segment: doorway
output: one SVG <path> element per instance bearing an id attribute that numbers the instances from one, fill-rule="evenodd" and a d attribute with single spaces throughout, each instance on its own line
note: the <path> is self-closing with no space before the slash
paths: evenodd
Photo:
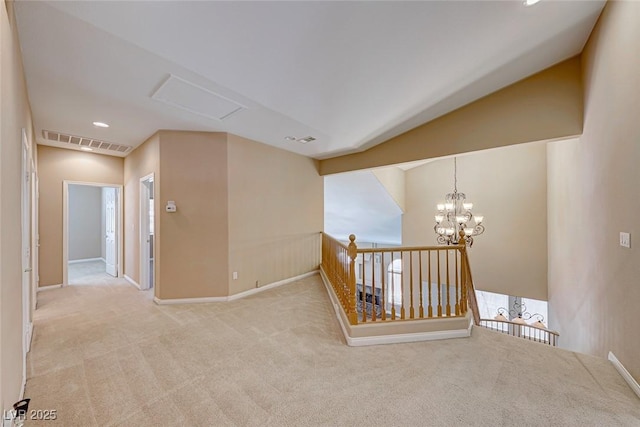
<path id="1" fill-rule="evenodd" d="M 109 279 L 122 276 L 122 208 L 121 203 L 122 187 L 110 184 L 64 181 L 63 198 L 63 286 L 71 284 L 86 284 L 111 283 Z"/>
<path id="2" fill-rule="evenodd" d="M 155 221 L 154 214 L 155 210 L 154 195 L 154 174 L 150 174 L 140 179 L 140 276 L 140 289 L 145 290 L 153 288 L 154 284 L 154 251 Z"/>

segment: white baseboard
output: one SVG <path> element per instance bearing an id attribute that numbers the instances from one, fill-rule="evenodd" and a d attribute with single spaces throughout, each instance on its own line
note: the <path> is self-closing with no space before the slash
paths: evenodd
<path id="1" fill-rule="evenodd" d="M 64 285 L 60 284 L 57 284 L 55 285 L 39 286 L 36 291 L 37 292 L 61 288 Z"/>
<path id="2" fill-rule="evenodd" d="M 124 279 L 139 290 L 142 290 L 140 286 L 137 282 L 127 275 L 126 274 L 122 277 L 124 277 Z"/>
<path id="3" fill-rule="evenodd" d="M 317 270 L 304 274 L 265 285 L 258 288 L 252 289 L 229 296 L 215 297 L 186 298 L 176 299 L 161 299 L 154 296 L 154 302 L 159 305 L 183 304 L 206 303 L 212 303 L 233 301 L 239 299 L 280 286 L 317 274 L 319 274 Z"/>
<path id="4" fill-rule="evenodd" d="M 98 257 L 96 258 L 89 258 L 73 260 L 69 260 L 68 263 L 68 264 L 72 264 L 90 262 L 97 261 L 101 261 L 105 262 L 104 258 Z"/>
<path id="5" fill-rule="evenodd" d="M 471 334 L 471 323 L 468 329 L 464 329 L 440 331 L 413 333 L 366 337 L 347 338 L 347 345 L 355 347 L 362 346 L 403 343 L 426 341 L 439 340 L 457 338 L 468 338 Z"/>
<path id="6" fill-rule="evenodd" d="M 611 351 L 608 354 L 608 359 L 627 383 L 634 392 L 640 399 L 640 385 L 627 370 Z"/>
<path id="7" fill-rule="evenodd" d="M 223 302 L 228 301 L 228 297 L 210 297 L 192 298 L 170 299 L 160 299 L 157 297 L 152 298 L 156 304 L 161 305 L 186 304 L 206 303 Z"/>

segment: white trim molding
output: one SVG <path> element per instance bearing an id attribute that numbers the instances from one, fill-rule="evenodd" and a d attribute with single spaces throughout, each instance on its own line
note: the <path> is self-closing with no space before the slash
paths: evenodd
<path id="1" fill-rule="evenodd" d="M 104 258 L 98 257 L 96 258 L 88 258 L 82 259 L 70 260 L 69 259 L 68 264 L 73 264 L 89 262 L 98 261 L 105 261 Z"/>
<path id="2" fill-rule="evenodd" d="M 349 337 L 348 331 L 345 324 L 345 319 L 343 319 L 342 312 L 339 301 L 335 292 L 333 288 L 329 285 L 329 281 L 322 269 L 320 269 L 320 275 L 323 283 L 331 301 L 335 313 L 344 337 L 346 342 L 349 346 L 350 335 Z"/>
<path id="3" fill-rule="evenodd" d="M 638 397 L 640 398 L 640 385 L 627 370 L 611 351 L 608 354 L 608 359 Z"/>
<path id="4" fill-rule="evenodd" d="M 37 292 L 45 291 L 55 289 L 61 288 L 64 285 L 60 284 L 55 284 L 57 285 L 52 285 L 40 286 L 37 288 Z"/>
<path id="5" fill-rule="evenodd" d="M 123 275 L 124 279 L 139 290 L 142 290 L 139 284 L 129 276 L 125 274 Z"/>
<path id="6" fill-rule="evenodd" d="M 386 334 L 358 337 L 354 337 L 350 336 L 349 331 L 352 327 L 343 313 L 336 294 L 324 272 L 321 268 L 320 273 L 321 277 L 331 301 L 347 345 L 354 347 L 387 344 L 404 343 L 447 339 L 458 338 L 466 338 L 470 337 L 473 324 L 470 318 L 467 328 L 462 329 L 446 329 L 438 331 L 411 332 L 396 334 Z M 356 328 L 361 326 L 355 326 Z"/>
<path id="7" fill-rule="evenodd" d="M 387 344 L 405 343 L 414 342 L 438 340 L 457 338 L 470 338 L 472 325 L 471 322 L 467 329 L 463 329 L 439 331 L 415 333 L 411 333 L 387 335 L 367 337 L 347 337 L 347 344 L 354 347 Z"/>
<path id="8" fill-rule="evenodd" d="M 228 302 L 247 297 L 251 295 L 271 289 L 318 274 L 318 269 L 310 272 L 290 278 L 268 284 L 258 288 L 252 289 L 228 296 L 216 297 L 185 298 L 179 299 L 161 299 L 157 297 L 154 297 L 154 302 L 159 305 L 183 304 L 206 303 Z"/>

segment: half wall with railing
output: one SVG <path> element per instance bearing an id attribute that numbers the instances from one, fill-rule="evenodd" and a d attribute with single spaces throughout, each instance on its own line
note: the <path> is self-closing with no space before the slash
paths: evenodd
<path id="1" fill-rule="evenodd" d="M 358 248 L 353 234 L 349 238 L 349 243 L 342 242 L 324 233 L 322 239 L 322 259 L 321 270 L 333 293 L 352 332 L 364 330 L 363 325 L 395 323 L 405 325 L 405 333 L 397 326 L 393 330 L 396 335 L 406 333 L 432 333 L 455 330 L 458 337 L 463 329 L 468 337 L 471 309 L 476 319 L 477 311 L 467 303 L 476 299 L 468 297 L 474 290 L 465 245 L 433 246 L 382 248 Z M 368 333 L 376 333 L 374 328 L 368 328 Z"/>

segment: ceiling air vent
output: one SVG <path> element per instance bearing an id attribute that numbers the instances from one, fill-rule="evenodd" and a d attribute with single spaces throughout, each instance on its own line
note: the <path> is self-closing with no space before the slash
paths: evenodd
<path id="1" fill-rule="evenodd" d="M 297 138 L 293 136 L 287 136 L 286 135 L 285 140 L 293 142 L 298 142 L 303 144 L 307 144 L 308 143 L 316 140 L 316 138 L 311 136 L 309 136 L 302 138 Z"/>
<path id="2" fill-rule="evenodd" d="M 84 147 L 115 152 L 121 154 L 125 154 L 132 150 L 132 147 L 124 145 L 112 143 L 96 139 L 70 135 L 46 130 L 42 130 L 42 135 L 45 140 L 69 144 L 69 145 L 79 147 Z"/>
<path id="3" fill-rule="evenodd" d="M 297 143 L 298 142 L 305 144 L 316 140 L 317 139 L 311 136 L 307 136 L 307 137 L 297 139 Z"/>

